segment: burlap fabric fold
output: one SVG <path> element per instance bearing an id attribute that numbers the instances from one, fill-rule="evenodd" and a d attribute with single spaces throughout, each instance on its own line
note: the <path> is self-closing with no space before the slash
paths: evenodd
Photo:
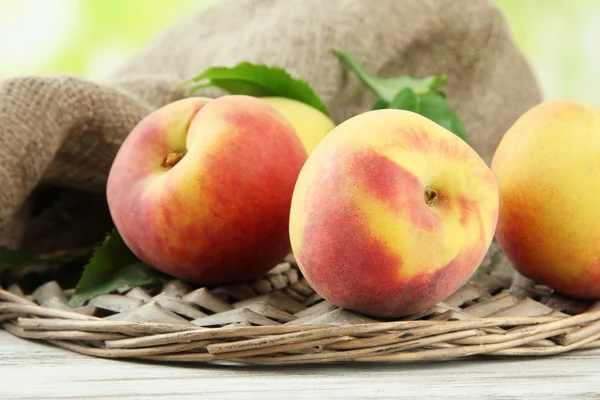
<path id="1" fill-rule="evenodd" d="M 283 67 L 296 76 L 309 82 L 328 107 L 336 123 L 369 108 L 374 98 L 330 51 L 335 48 L 345 50 L 359 60 L 370 73 L 385 76 L 447 74 L 451 80 L 446 88 L 450 105 L 464 121 L 472 146 L 489 162 L 501 135 L 526 110 L 540 101 L 539 89 L 527 64 L 513 42 L 504 16 L 490 0 L 216 0 L 212 6 L 184 20 L 161 33 L 113 74 L 98 83 L 74 76 L 23 76 L 0 80 L 0 244 L 43 252 L 86 245 L 98 240 L 111 225 L 104 198 L 104 184 L 113 158 L 122 141 L 139 120 L 156 108 L 185 96 L 184 90 L 175 90 L 175 85 L 211 66 L 232 66 L 241 60 Z"/>

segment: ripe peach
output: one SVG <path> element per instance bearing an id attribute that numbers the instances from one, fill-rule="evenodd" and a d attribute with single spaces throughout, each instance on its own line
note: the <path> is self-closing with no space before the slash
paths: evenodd
<path id="1" fill-rule="evenodd" d="M 309 155 L 314 148 L 335 126 L 334 122 L 328 117 L 317 109 L 305 103 L 293 99 L 278 97 L 262 97 L 261 99 L 265 101 L 275 108 L 292 124 L 303 143 Z"/>
<path id="2" fill-rule="evenodd" d="M 568 100 L 552 100 L 536 106 L 527 112 L 506 132 L 499 145 L 492 161 L 492 170 L 498 181 L 500 197 L 500 212 L 496 236 L 499 244 L 515 268 L 523 275 L 546 285 L 563 294 L 579 298 L 600 298 L 600 190 L 600 110 L 583 102 Z"/>
<path id="3" fill-rule="evenodd" d="M 338 125 L 317 146 L 302 169 L 293 195 L 290 222 L 290 235 L 293 251 L 305 277 L 318 293 L 336 305 L 370 315 L 384 317 L 398 317 L 416 313 L 433 306 L 446 298 L 464 284 L 480 264 L 492 241 L 498 213 L 498 194 L 495 180 L 487 165 L 471 147 L 455 135 L 426 118 L 412 112 L 399 110 L 377 110 L 360 114 Z"/>
<path id="4" fill-rule="evenodd" d="M 279 112 L 262 100 L 248 96 L 232 95 L 215 99 L 191 98 L 174 102 L 150 114 L 137 125 L 123 143 L 112 165 L 107 184 L 107 195 L 110 211 L 117 229 L 130 249 L 142 260 L 156 268 L 181 279 L 208 284 L 232 283 L 256 278 L 265 273 L 289 252 L 288 223 L 292 192 L 299 172 L 307 157 L 307 153 L 292 126 Z"/>

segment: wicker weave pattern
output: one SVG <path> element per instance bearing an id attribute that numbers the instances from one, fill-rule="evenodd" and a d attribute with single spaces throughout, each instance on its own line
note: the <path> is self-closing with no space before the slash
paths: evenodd
<path id="1" fill-rule="evenodd" d="M 469 282 L 444 302 L 423 313 L 396 321 L 380 321 L 338 308 L 321 298 L 301 276 L 291 259 L 274 268 L 264 279 L 243 284 L 213 288 L 191 288 L 179 281 L 169 282 L 159 289 L 125 288 L 119 293 L 97 297 L 84 307 L 69 309 L 67 302 L 72 290 L 64 290 L 54 281 L 48 282 L 26 296 L 16 284 L 0 292 L 0 321 L 8 332 L 23 338 L 42 340 L 72 351 L 91 356 L 110 358 L 130 358 L 176 362 L 228 361 L 251 364 L 294 364 L 348 361 L 361 362 L 393 362 L 444 359 L 483 354 L 509 356 L 546 356 L 579 349 L 600 347 L 600 303 L 578 302 L 554 294 L 547 288 L 521 278 L 514 279 L 506 273 L 478 271 Z"/>

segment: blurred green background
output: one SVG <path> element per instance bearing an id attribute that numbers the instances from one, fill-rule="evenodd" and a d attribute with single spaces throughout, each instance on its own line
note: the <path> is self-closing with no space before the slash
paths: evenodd
<path id="1" fill-rule="evenodd" d="M 103 77 L 163 28 L 216 0 L 0 0 L 0 77 L 21 74 L 39 74 L 70 72 L 94 79 Z M 517 43 L 533 67 L 546 99 L 566 97 L 579 99 L 600 106 L 600 95 L 596 83 L 600 78 L 600 53 L 597 49 L 600 38 L 600 0 L 494 0 L 505 13 Z"/>

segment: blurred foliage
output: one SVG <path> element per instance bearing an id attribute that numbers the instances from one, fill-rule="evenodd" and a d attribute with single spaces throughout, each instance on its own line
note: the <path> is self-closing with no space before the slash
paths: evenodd
<path id="1" fill-rule="evenodd" d="M 597 49 L 600 36 L 600 1 L 596 0 L 494 0 L 506 14 L 514 38 L 533 68 L 546 98 L 556 98 L 569 97 L 589 102 L 600 107 L 600 95 L 594 84 L 600 79 L 600 53 Z"/>
<path id="2" fill-rule="evenodd" d="M 83 75 L 94 79 L 103 77 L 164 28 L 217 0 L 0 0 L 0 77 L 19 74 L 43 74 L 66 72 Z M 596 51 L 600 30 L 600 0 L 494 0 L 506 15 L 516 41 L 534 69 L 546 98 L 568 97 L 577 98 L 600 106 L 600 96 L 591 84 L 600 78 L 600 52 Z"/>
<path id="3" fill-rule="evenodd" d="M 163 29 L 208 5 L 211 0 L 0 0 L 0 76 L 28 73 L 42 74 L 66 72 L 97 78 L 104 76 Z"/>

